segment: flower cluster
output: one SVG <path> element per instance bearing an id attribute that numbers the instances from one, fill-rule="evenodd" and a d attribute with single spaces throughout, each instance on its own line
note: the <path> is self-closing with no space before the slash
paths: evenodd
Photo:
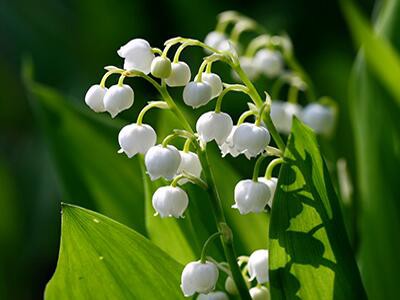
<path id="1" fill-rule="evenodd" d="M 297 116 L 319 133 L 328 135 L 332 132 L 335 118 L 334 107 L 331 101 L 314 102 L 308 77 L 294 63 L 292 44 L 287 36 L 274 36 L 262 34 L 254 38 L 245 48 L 239 42 L 240 35 L 247 31 L 259 32 L 259 25 L 252 20 L 233 12 L 221 13 L 216 29 L 208 34 L 203 42 L 194 39 L 178 37 L 167 40 L 163 49 L 153 47 L 144 39 L 136 38 L 123 45 L 117 52 L 123 60 L 123 68 L 108 66 L 100 83 L 90 87 L 85 96 L 85 102 L 95 112 L 108 112 L 112 118 L 133 106 L 135 94 L 132 88 L 124 83 L 126 77 L 141 77 L 154 86 L 162 99 L 149 102 L 140 112 L 136 121 L 123 127 L 118 134 L 119 153 L 125 153 L 130 159 L 136 155 L 144 156 L 144 163 L 147 173 L 152 181 L 160 179 L 170 181 L 169 185 L 159 187 L 152 196 L 152 203 L 156 216 L 182 218 L 189 204 L 189 197 L 183 186 L 189 182 L 200 186 L 209 192 L 216 206 L 221 207 L 221 201 L 212 190 L 216 188 L 209 167 L 206 151 L 207 144 L 216 142 L 223 156 L 229 155 L 236 157 L 243 154 L 248 160 L 255 158 L 253 178 L 239 181 L 233 191 L 234 201 L 232 208 L 237 209 L 240 214 L 261 213 L 271 210 L 278 179 L 272 176 L 273 168 L 284 161 L 282 157 L 285 145 L 280 133 L 289 134 L 293 115 Z M 199 299 L 226 299 L 225 293 L 213 292 L 218 278 L 218 264 L 202 257 L 201 261 L 189 263 L 182 272 L 182 290 L 186 297 L 200 292 Z M 227 286 L 237 286 L 239 292 L 243 293 L 243 286 L 253 299 L 269 299 L 268 288 L 260 286 L 268 281 L 268 250 L 258 250 L 251 255 L 244 270 L 250 274 L 249 280 L 257 279 L 259 285 L 248 290 L 246 285 L 240 285 L 238 279 L 239 266 L 229 265 Z M 146 112 L 154 108 L 171 110 L 182 123 L 182 128 L 176 129 L 161 140 L 152 126 L 142 122 Z M 215 108 L 202 114 L 197 120 L 194 131 L 169 93 L 167 88 L 182 88 L 182 99 L 184 104 L 194 109 L 207 105 L 215 98 Z M 235 122 L 228 113 L 222 111 L 222 102 L 230 92 L 240 92 L 249 99 L 248 108 Z M 190 66 L 179 57 L 187 47 L 202 47 L 207 53 L 196 74 L 192 74 Z M 252 82 L 263 76 L 275 81 L 272 97 L 266 92 L 263 100 Z M 225 83 L 213 69 L 213 63 L 223 62 L 231 68 L 232 76 L 236 83 Z M 269 163 L 263 178 L 258 175 L 263 160 L 269 156 L 278 156 Z M 305 91 L 310 102 L 304 109 L 298 103 L 298 91 Z M 289 86 L 288 102 L 277 100 L 280 91 L 287 82 Z M 107 88 L 106 81 L 113 74 L 119 75 L 118 83 Z M 218 226 L 228 226 L 223 218 L 217 222 L 218 234 L 228 234 Z M 183 138 L 185 142 L 183 149 L 179 149 L 172 143 L 178 138 Z M 172 58 L 169 54 L 174 46 L 178 46 Z M 233 25 L 230 35 L 226 33 L 228 25 Z"/>

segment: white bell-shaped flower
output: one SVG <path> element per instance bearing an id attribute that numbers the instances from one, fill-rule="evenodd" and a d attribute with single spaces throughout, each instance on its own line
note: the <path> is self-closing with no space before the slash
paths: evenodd
<path id="1" fill-rule="evenodd" d="M 167 85 L 171 87 L 174 87 L 183 86 L 187 85 L 190 80 L 191 76 L 191 72 L 189 66 L 184 62 L 179 62 L 175 63 L 172 63 L 171 68 L 171 73 L 169 77 L 165 80 Z"/>
<path id="2" fill-rule="evenodd" d="M 268 201 L 271 193 L 267 185 L 261 182 L 254 181 L 250 179 L 239 181 L 235 187 L 234 194 L 235 203 L 232 207 L 239 210 L 240 214 L 256 213 L 264 211 Z"/>
<path id="3" fill-rule="evenodd" d="M 327 135 L 331 134 L 334 128 L 335 118 L 333 109 L 327 106 L 317 103 L 311 103 L 304 108 L 301 116 L 304 123 L 311 127 L 317 134 Z"/>
<path id="4" fill-rule="evenodd" d="M 215 140 L 219 146 L 224 143 L 231 132 L 233 126 L 233 122 L 231 118 L 228 114 L 221 112 L 218 113 L 213 111 L 204 113 L 198 120 L 197 119 L 196 128 L 199 138 L 202 143 L 206 143 Z"/>
<path id="5" fill-rule="evenodd" d="M 169 217 L 173 217 L 177 218 L 181 217 L 187 208 L 189 202 L 187 193 L 179 187 L 168 186 L 164 186 L 157 189 L 153 195 L 152 200 L 152 204 L 157 214 L 159 214 L 161 218 Z"/>
<path id="6" fill-rule="evenodd" d="M 238 152 L 243 153 L 249 159 L 256 156 L 262 152 L 266 148 L 270 141 L 270 135 L 267 129 L 264 127 L 249 123 L 243 123 L 238 126 L 235 131 L 232 138 L 234 146 Z"/>
<path id="7" fill-rule="evenodd" d="M 157 136 L 156 137 L 156 133 L 152 127 L 146 124 L 139 125 L 134 123 L 124 126 L 119 133 L 118 139 L 121 149 L 120 151 L 124 152 L 130 158 L 138 153 L 145 154 L 151 147 L 155 145 Z"/>
<path id="8" fill-rule="evenodd" d="M 219 291 L 214 291 L 216 292 L 211 292 L 207 294 L 200 294 L 197 298 L 197 300 L 229 300 L 229 298 L 225 292 Z"/>
<path id="9" fill-rule="evenodd" d="M 236 125 L 232 127 L 232 129 L 230 133 L 226 139 L 219 147 L 221 151 L 222 157 L 224 157 L 228 154 L 229 154 L 233 157 L 236 157 L 241 154 L 236 148 L 233 143 L 233 135 L 237 127 Z"/>
<path id="10" fill-rule="evenodd" d="M 151 65 L 153 60 L 155 56 L 149 43 L 143 39 L 137 38 L 130 41 L 119 49 L 117 52 L 120 57 L 125 58 L 124 63 L 124 69 L 129 70 L 133 70 L 140 71 L 146 74 L 150 73 L 151 69 Z"/>
<path id="11" fill-rule="evenodd" d="M 247 265 L 249 274 L 250 276 L 250 280 L 258 279 L 256 280 L 260 285 L 269 281 L 269 273 L 268 269 L 269 267 L 268 263 L 269 259 L 269 254 L 268 250 L 264 249 L 260 249 L 255 251 L 250 255 L 249 260 Z"/>
<path id="12" fill-rule="evenodd" d="M 171 75 L 172 69 L 171 62 L 169 58 L 160 56 L 155 58 L 154 58 L 151 64 L 151 73 L 154 77 L 159 78 L 167 78 Z"/>
<path id="13" fill-rule="evenodd" d="M 251 57 L 243 56 L 239 58 L 240 65 L 243 70 L 251 81 L 257 78 L 259 74 L 259 71 L 254 62 L 254 59 Z M 235 80 L 240 81 L 240 78 L 236 72 L 232 70 L 232 76 Z"/>
<path id="14" fill-rule="evenodd" d="M 121 86 L 117 85 L 111 86 L 107 91 L 104 97 L 104 106 L 107 112 L 109 112 L 112 118 L 113 118 L 122 111 L 128 109 L 133 105 L 134 101 L 134 92 L 130 86 L 125 84 Z"/>
<path id="15" fill-rule="evenodd" d="M 190 262 L 185 266 L 181 276 L 181 288 L 185 296 L 189 297 L 196 293 L 206 294 L 214 290 L 215 286 L 217 282 L 219 273 L 217 267 L 214 263 L 207 261 L 204 263 L 198 261 L 196 262 Z"/>
<path id="16" fill-rule="evenodd" d="M 181 161 L 181 157 L 179 152 L 174 146 L 170 145 L 165 147 L 161 145 L 157 145 L 150 148 L 147 152 L 145 156 L 145 163 L 147 171 L 152 181 L 162 177 L 170 181 L 176 174 Z"/>
<path id="17" fill-rule="evenodd" d="M 289 134 L 291 130 L 293 116 L 298 116 L 299 118 L 302 114 L 302 108 L 300 105 L 293 103 L 285 102 L 278 100 L 273 100 L 271 106 L 271 110 L 270 115 L 273 123 L 279 132 L 286 134 Z"/>
<path id="18" fill-rule="evenodd" d="M 267 179 L 264 177 L 260 177 L 259 176 L 258 181 L 263 183 L 267 185 L 269 187 L 270 191 L 270 196 L 267 203 L 269 207 L 272 207 L 272 203 L 274 198 L 274 195 L 276 190 L 278 178 L 272 177 L 271 179 Z"/>
<path id="19" fill-rule="evenodd" d="M 212 89 L 211 98 L 212 99 L 218 96 L 222 92 L 223 88 L 222 80 L 221 80 L 220 76 L 214 73 L 203 72 L 202 75 L 202 81 L 209 84 L 210 85 Z M 196 81 L 198 77 L 198 75 L 197 74 L 194 80 Z"/>
<path id="20" fill-rule="evenodd" d="M 282 55 L 277 51 L 272 50 L 268 49 L 262 49 L 256 52 L 254 59 L 254 63 L 257 67 L 260 73 L 262 73 L 269 77 L 275 77 L 282 73 L 284 65 Z"/>
<path id="21" fill-rule="evenodd" d="M 108 89 L 104 87 L 104 88 L 99 85 L 92 85 L 88 90 L 85 96 L 85 102 L 93 111 L 98 112 L 102 112 L 106 111 L 106 110 L 104 106 L 104 97 Z"/>
<path id="22" fill-rule="evenodd" d="M 191 152 L 179 151 L 181 156 L 181 162 L 178 169 L 177 173 L 179 174 L 183 172 L 189 173 L 190 174 L 196 177 L 200 178 L 200 176 L 202 171 L 202 167 L 199 159 L 196 153 Z M 179 184 L 184 184 L 188 182 L 188 180 L 184 178 L 183 178 L 178 181 Z"/>
<path id="23" fill-rule="evenodd" d="M 219 45 L 224 41 L 227 40 L 227 36 L 223 33 L 215 31 L 211 31 L 213 32 L 208 33 L 204 41 L 205 44 L 216 49 L 218 49 Z"/>
<path id="24" fill-rule="evenodd" d="M 270 293 L 268 289 L 266 287 L 262 286 L 257 286 L 250 289 L 249 292 L 252 299 L 253 300 L 270 300 Z"/>
<path id="25" fill-rule="evenodd" d="M 192 81 L 187 84 L 184 89 L 183 94 L 183 99 L 185 104 L 194 108 L 197 108 L 201 106 L 205 105 L 211 100 L 212 94 L 212 88 L 208 83 L 204 82 L 202 82 Z"/>

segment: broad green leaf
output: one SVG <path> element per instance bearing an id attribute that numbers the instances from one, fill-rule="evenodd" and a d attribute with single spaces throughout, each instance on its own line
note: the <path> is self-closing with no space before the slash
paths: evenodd
<path id="1" fill-rule="evenodd" d="M 73 205 L 64 204 L 62 210 L 62 230 L 59 257 L 56 271 L 46 288 L 45 299 L 49 300 L 76 299 L 177 299 L 184 299 L 180 287 L 180 276 L 183 266 L 178 263 L 148 240 L 133 230 L 102 215 Z"/>
<path id="2" fill-rule="evenodd" d="M 400 125 L 399 121 L 400 109 L 394 100 L 394 96 L 368 62 L 368 58 L 361 51 L 355 63 L 350 88 L 349 106 L 355 139 L 355 146 L 357 161 L 357 178 L 360 191 L 361 207 L 359 222 L 360 234 L 359 259 L 363 280 L 370 299 L 398 299 L 400 290 L 398 282 L 398 267 L 400 263 L 400 241 L 398 237 L 398 230 L 400 226 L 400 196 L 398 171 L 400 164 Z M 381 11 L 376 24 L 376 31 L 380 38 L 392 43 L 400 54 L 400 37 L 398 33 L 400 29 L 400 1 L 387 1 Z M 392 71 L 392 65 L 386 65 L 387 72 L 392 76 L 396 76 Z M 399 77 L 393 77 L 392 80 L 399 81 Z"/>
<path id="3" fill-rule="evenodd" d="M 366 61 L 370 69 L 374 73 L 376 77 L 387 90 L 392 93 L 392 98 L 400 104 L 400 86 L 399 82 L 400 74 L 400 57 L 398 53 L 391 43 L 382 36 L 376 33 L 372 27 L 352 3 L 351 1 L 342 1 L 345 14 L 353 36 L 357 43 L 357 45 L 361 45 L 365 56 Z M 391 11 L 398 12 L 399 1 L 395 1 L 391 0 L 386 3 L 385 9 L 390 13 Z"/>
<path id="4" fill-rule="evenodd" d="M 294 119 L 292 130 L 284 155 L 285 162 L 281 167 L 277 189 L 272 210 L 269 236 L 271 291 L 273 299 L 362 299 L 366 298 L 357 267 L 345 230 L 337 197 L 333 188 L 329 174 L 319 150 L 315 134 L 298 120 Z"/>
<path id="5" fill-rule="evenodd" d="M 130 160 L 123 155 L 117 154 L 118 147 L 117 136 L 122 124 L 114 122 L 104 121 L 105 118 L 98 117 L 92 118 L 72 105 L 70 101 L 55 91 L 32 81 L 28 74 L 25 74 L 26 83 L 36 115 L 38 121 L 50 148 L 62 186 L 64 200 L 77 204 L 83 204 L 96 208 L 101 212 L 105 212 L 113 218 L 134 228 L 144 234 L 144 216 L 143 187 L 138 164 L 136 159 Z"/>

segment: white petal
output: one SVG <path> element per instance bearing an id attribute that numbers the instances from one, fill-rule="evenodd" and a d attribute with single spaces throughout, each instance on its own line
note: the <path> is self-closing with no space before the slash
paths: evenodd
<path id="1" fill-rule="evenodd" d="M 207 104 L 211 99 L 212 93 L 212 89 L 210 85 L 205 82 L 201 82 L 193 81 L 187 84 L 184 89 L 183 94 L 183 99 L 185 104 L 194 108 L 196 108 Z"/>
<path id="2" fill-rule="evenodd" d="M 190 81 L 191 76 L 191 72 L 189 66 L 184 62 L 180 62 L 176 63 L 172 63 L 171 68 L 171 73 L 169 77 L 165 80 L 167 85 L 171 87 L 184 86 Z"/>
<path id="3" fill-rule="evenodd" d="M 120 112 L 129 108 L 133 105 L 134 101 L 134 93 L 132 89 L 129 85 L 125 85 L 120 86 L 118 85 L 114 85 L 108 89 L 104 97 L 104 104 L 105 108 L 110 114 L 113 118 Z"/>
<path id="4" fill-rule="evenodd" d="M 145 163 L 147 171 L 150 177 L 153 181 L 161 177 L 170 180 L 175 176 L 181 161 L 181 157 L 178 150 L 174 146 L 170 145 L 164 147 L 161 145 L 157 145 L 150 148 L 147 152 L 145 156 Z"/>
<path id="5" fill-rule="evenodd" d="M 107 91 L 107 88 L 103 88 L 99 85 L 92 85 L 87 92 L 85 96 L 85 102 L 93 111 L 98 112 L 102 112 L 106 111 L 105 107 L 104 106 L 104 97 Z"/>

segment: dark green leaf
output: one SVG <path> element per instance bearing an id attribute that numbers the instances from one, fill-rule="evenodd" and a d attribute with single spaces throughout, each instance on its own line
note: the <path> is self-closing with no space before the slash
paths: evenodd
<path id="1" fill-rule="evenodd" d="M 270 227 L 270 265 L 271 291 L 273 299 L 362 299 L 366 297 L 354 257 L 346 234 L 338 201 L 326 167 L 319 151 L 315 135 L 311 130 L 295 118 L 292 129 L 284 155 L 285 161 L 281 168 L 277 190 L 272 211 Z"/>
<path id="2" fill-rule="evenodd" d="M 382 36 L 378 34 L 379 30 L 375 33 L 373 28 L 350 1 L 342 1 L 345 14 L 354 38 L 358 45 L 362 45 L 366 61 L 371 70 L 383 86 L 385 86 L 388 91 L 392 93 L 392 99 L 397 101 L 400 105 L 400 86 L 399 82 L 400 74 L 400 57 L 391 43 Z M 393 12 L 398 12 L 399 1 L 395 0 L 391 0 L 386 2 L 384 9 L 390 14 Z"/>
<path id="3" fill-rule="evenodd" d="M 71 205 L 63 205 L 62 216 L 62 237 L 59 258 L 56 272 L 46 287 L 45 299 L 140 299 L 180 299 L 184 298 L 180 289 L 180 275 L 183 267 L 141 235 L 125 226 L 97 213 Z"/>
<path id="4" fill-rule="evenodd" d="M 49 144 L 52 156 L 54 160 L 63 190 L 63 199 L 76 204 L 83 204 L 96 208 L 101 212 L 105 212 L 115 219 L 131 226 L 142 233 L 145 233 L 144 222 L 144 216 L 143 187 L 139 170 L 139 166 L 136 159 L 130 160 L 123 155 L 117 154 L 118 147 L 117 136 L 122 124 L 109 121 L 105 118 L 98 117 L 93 113 L 89 115 L 73 106 L 70 101 L 55 91 L 42 85 L 32 82 L 31 78 L 26 78 L 27 86 L 37 118 L 45 137 Z"/>
<path id="5" fill-rule="evenodd" d="M 353 124 L 357 162 L 357 178 L 361 196 L 360 229 L 361 239 L 359 249 L 359 258 L 363 280 L 370 299 L 397 299 L 399 294 L 398 273 L 398 267 L 400 263 L 400 242 L 398 238 L 398 228 L 400 228 L 400 191 L 398 187 L 399 180 L 398 171 L 400 164 L 400 125 L 399 120 L 400 110 L 389 87 L 384 84 L 381 74 L 376 73 L 369 62 L 369 58 L 361 52 L 355 64 L 350 89 L 349 107 Z M 376 22 L 376 31 L 380 39 L 385 39 L 387 43 L 391 43 L 399 52 L 400 48 L 400 37 L 398 33 L 400 28 L 400 1 L 386 1 Z M 399 77 L 393 72 L 392 65 L 385 65 L 388 74 L 398 85 Z"/>

